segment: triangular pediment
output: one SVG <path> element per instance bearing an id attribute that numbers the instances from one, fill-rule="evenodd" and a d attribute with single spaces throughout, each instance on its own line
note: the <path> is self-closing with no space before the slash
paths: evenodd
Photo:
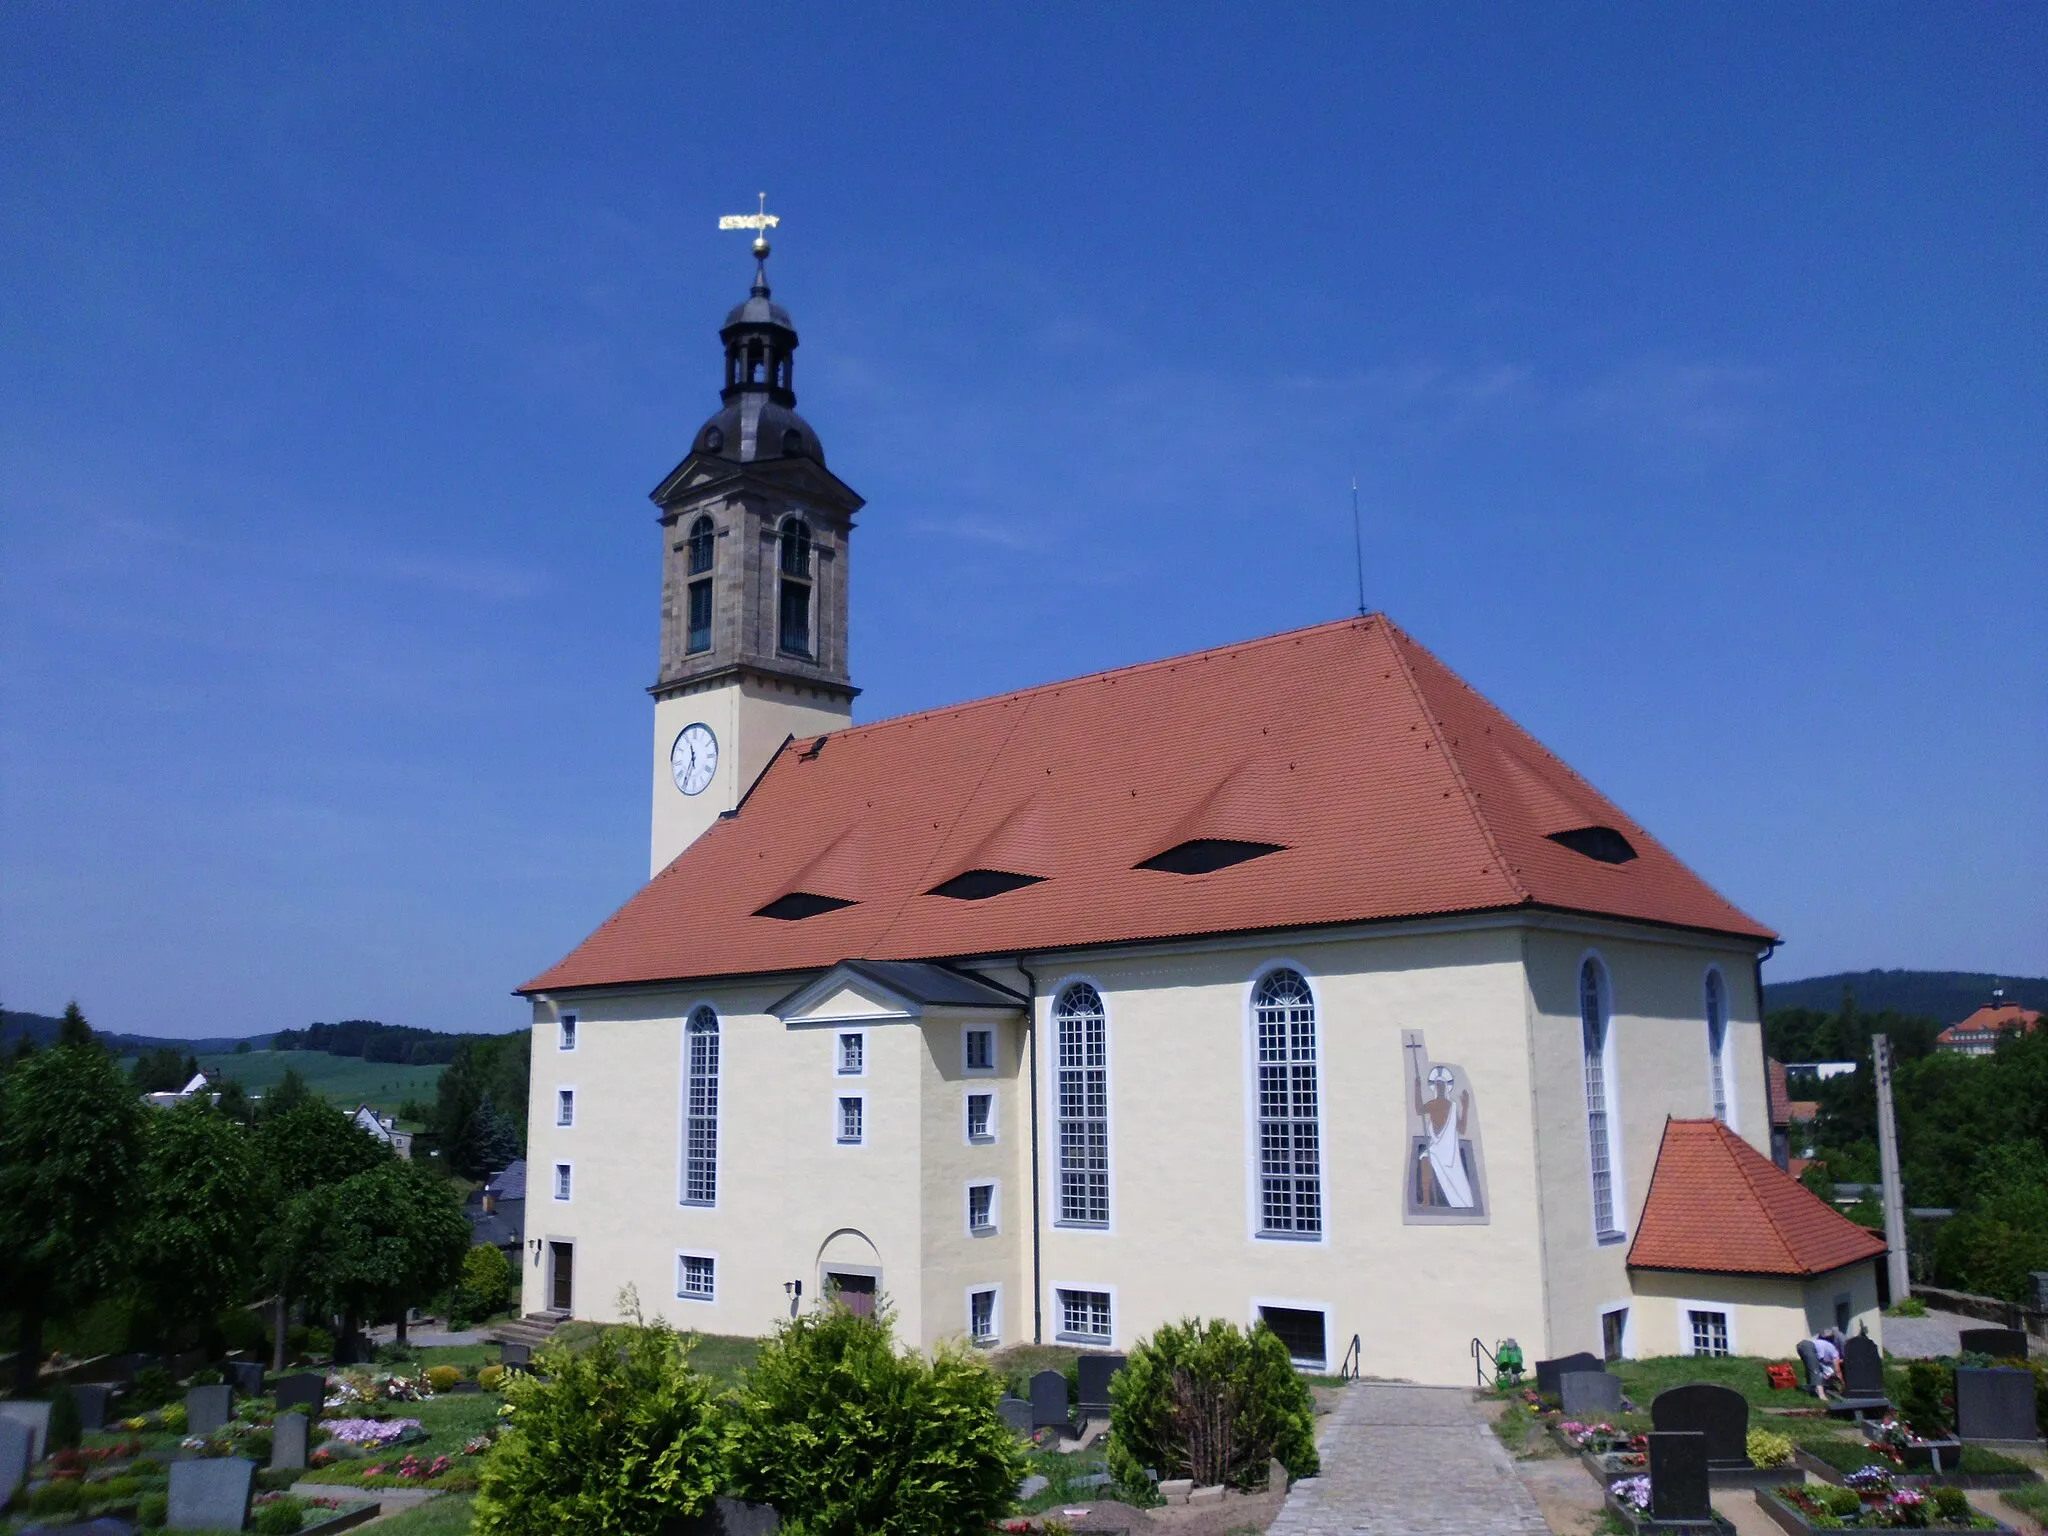
<path id="1" fill-rule="evenodd" d="M 827 1024 L 905 1021 L 922 1017 L 921 1004 L 841 965 L 833 967 L 804 988 L 775 1004 L 770 1011 L 786 1025 Z"/>

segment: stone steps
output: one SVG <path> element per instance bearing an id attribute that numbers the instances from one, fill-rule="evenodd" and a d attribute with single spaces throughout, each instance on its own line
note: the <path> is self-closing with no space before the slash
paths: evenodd
<path id="1" fill-rule="evenodd" d="M 537 1312 L 497 1326 L 490 1330 L 488 1338 L 502 1344 L 518 1344 L 533 1350 L 546 1342 L 568 1319 L 566 1315 L 550 1312 Z"/>

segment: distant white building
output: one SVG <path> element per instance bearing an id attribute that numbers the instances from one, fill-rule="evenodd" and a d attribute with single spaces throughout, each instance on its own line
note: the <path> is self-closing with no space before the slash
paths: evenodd
<path id="1" fill-rule="evenodd" d="M 204 1072 L 197 1072 L 183 1088 L 174 1092 L 169 1091 L 153 1092 L 143 1096 L 152 1106 L 164 1108 L 173 1107 L 201 1093 L 209 1093 L 210 1081 Z M 218 1104 L 219 1092 L 210 1092 L 210 1102 Z"/>
<path id="2" fill-rule="evenodd" d="M 399 1157 L 410 1160 L 413 1134 L 396 1130 L 395 1119 L 391 1116 L 381 1114 L 369 1106 L 361 1104 L 351 1117 L 352 1123 L 358 1128 L 390 1146 Z"/>

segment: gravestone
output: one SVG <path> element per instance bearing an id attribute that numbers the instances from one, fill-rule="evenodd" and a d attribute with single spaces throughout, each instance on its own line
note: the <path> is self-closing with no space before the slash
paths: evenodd
<path id="1" fill-rule="evenodd" d="M 1959 1331 L 1959 1351 L 1965 1353 L 1978 1353 L 1997 1359 L 2017 1358 L 2022 1359 L 2029 1357 L 2028 1335 L 2023 1330 L 2000 1328 L 1980 1328 Z"/>
<path id="2" fill-rule="evenodd" d="M 1584 1351 L 1556 1359 L 1536 1362 L 1537 1389 L 1540 1395 L 1553 1397 L 1559 1395 L 1561 1374 L 1570 1371 L 1604 1371 L 1605 1362 L 1599 1357 Z"/>
<path id="3" fill-rule="evenodd" d="M 15 1419 L 0 1418 L 0 1507 L 4 1507 L 25 1480 L 28 1468 L 32 1464 L 30 1431 Z"/>
<path id="4" fill-rule="evenodd" d="M 1032 1406 L 1028 1400 L 1006 1395 L 999 1402 L 999 1411 L 1005 1423 L 1018 1434 L 1028 1437 L 1034 1428 Z"/>
<path id="5" fill-rule="evenodd" d="M 106 1426 L 110 1412 L 113 1390 L 110 1385 L 102 1383 L 88 1383 L 74 1386 L 71 1390 L 79 1410 L 82 1429 L 92 1431 L 103 1430 Z"/>
<path id="6" fill-rule="evenodd" d="M 302 1408 L 308 1412 L 309 1421 L 318 1422 L 326 1393 L 325 1379 L 321 1374 L 308 1372 L 281 1378 L 276 1385 L 276 1405 L 280 1413 Z"/>
<path id="7" fill-rule="evenodd" d="M 230 1362 L 224 1367 L 228 1382 L 238 1395 L 246 1397 L 262 1396 L 265 1371 L 259 1362 Z"/>
<path id="8" fill-rule="evenodd" d="M 171 1463 L 169 1471 L 167 1528 L 174 1530 L 240 1531 L 247 1521 L 253 1490 L 254 1462 L 243 1457 L 182 1459 Z"/>
<path id="9" fill-rule="evenodd" d="M 2034 1375 L 2031 1371 L 2012 1368 L 1959 1368 L 1955 1374 L 1956 1432 L 1963 1441 L 2035 1441 L 2040 1438 L 2036 1420 Z"/>
<path id="10" fill-rule="evenodd" d="M 1867 1335 L 1858 1335 L 1845 1341 L 1842 1347 L 1843 1394 L 1851 1398 L 1883 1398 L 1885 1394 L 1881 1350 Z"/>
<path id="11" fill-rule="evenodd" d="M 1569 1418 L 1583 1420 L 1602 1417 L 1619 1411 L 1622 1397 L 1622 1385 L 1620 1377 L 1604 1371 L 1567 1371 L 1559 1376 L 1559 1394 L 1563 1413 Z"/>
<path id="12" fill-rule="evenodd" d="M 1715 1467 L 1751 1467 L 1746 1447 L 1749 1408 L 1746 1399 L 1736 1390 L 1710 1383 L 1694 1383 L 1672 1388 L 1658 1395 L 1651 1405 L 1653 1428 L 1661 1432 L 1698 1432 L 1704 1436 L 1708 1465 Z"/>
<path id="13" fill-rule="evenodd" d="M 1027 1501 L 1042 1492 L 1050 1486 L 1050 1479 L 1042 1474 L 1033 1474 L 1024 1478 L 1018 1486 L 1017 1497 L 1019 1501 Z"/>
<path id="14" fill-rule="evenodd" d="M 232 1388 L 224 1384 L 189 1388 L 186 1395 L 187 1435 L 200 1437 L 209 1436 L 223 1427 L 232 1416 Z"/>
<path id="15" fill-rule="evenodd" d="M 1032 1425 L 1034 1429 L 1050 1426 L 1067 1426 L 1070 1422 L 1068 1388 L 1065 1376 L 1061 1372 L 1046 1370 L 1033 1375 L 1030 1384 Z"/>
<path id="16" fill-rule="evenodd" d="M 46 1450 L 49 1419 L 52 1405 L 45 1401 L 9 1401 L 0 1401 L 0 1418 L 10 1419 L 21 1424 L 30 1434 L 30 1463 L 41 1460 Z"/>
<path id="17" fill-rule="evenodd" d="M 1121 1354 L 1084 1355 L 1078 1357 L 1078 1404 L 1081 1418 L 1107 1417 L 1110 1411 L 1109 1384 L 1115 1373 L 1124 1367 L 1127 1358 Z"/>
<path id="18" fill-rule="evenodd" d="M 272 1447 L 270 1466 L 272 1470 L 301 1470 L 306 1469 L 309 1433 L 308 1419 L 304 1413 L 298 1411 L 278 1414 L 273 1424 Z"/>
<path id="19" fill-rule="evenodd" d="M 1650 1515 L 1654 1521 L 1711 1521 L 1708 1437 L 1696 1431 L 1653 1431 L 1648 1437 L 1651 1493 Z"/>
<path id="20" fill-rule="evenodd" d="M 501 1363 L 508 1369 L 529 1370 L 531 1365 L 532 1351 L 530 1346 L 506 1341 L 502 1346 Z"/>

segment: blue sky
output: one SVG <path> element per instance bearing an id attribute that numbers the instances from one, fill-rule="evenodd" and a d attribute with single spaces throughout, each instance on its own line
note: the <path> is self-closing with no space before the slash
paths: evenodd
<path id="1" fill-rule="evenodd" d="M 798 393 L 838 472 L 867 497 L 852 564 L 858 719 L 889 714 L 1341 616 L 1355 605 L 1347 483 L 1361 479 L 1369 597 L 1789 941 L 1770 976 L 1880 965 L 2048 971 L 2048 13 L 2031 5 L 1102 7 L 162 6 L 15 1 L 0 22 L 0 1002 L 50 1012 L 75 995 L 102 1027 L 176 1034 L 246 1032 L 356 1015 L 445 1028 L 516 1027 L 513 987 L 587 933 L 644 875 L 658 552 L 648 493 L 715 405 L 718 321 L 747 285 L 744 238 L 714 229 L 764 188 L 783 217 L 772 274 L 803 335 Z"/>

